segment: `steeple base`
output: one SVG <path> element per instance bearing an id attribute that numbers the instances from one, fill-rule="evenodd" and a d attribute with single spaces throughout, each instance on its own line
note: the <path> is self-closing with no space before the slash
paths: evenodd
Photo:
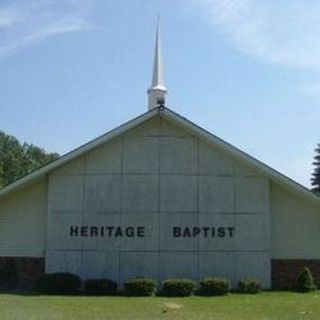
<path id="1" fill-rule="evenodd" d="M 165 90 L 153 89 L 149 89 L 148 92 L 148 109 L 151 110 L 160 106 L 164 106 L 165 104 L 165 99 L 167 91 Z"/>

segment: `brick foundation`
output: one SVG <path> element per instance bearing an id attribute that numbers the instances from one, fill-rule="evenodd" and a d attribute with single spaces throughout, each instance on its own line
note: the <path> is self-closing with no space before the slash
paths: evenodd
<path id="1" fill-rule="evenodd" d="M 271 261 L 272 271 L 272 289 L 282 289 L 291 290 L 296 288 L 297 279 L 303 267 L 309 267 L 314 277 L 317 287 L 320 288 L 320 259 L 278 259 Z"/>
<path id="2" fill-rule="evenodd" d="M 0 280 L 2 280 L 0 284 L 3 288 L 15 288 L 32 289 L 39 278 L 44 272 L 45 262 L 45 258 L 16 257 L 0 257 Z"/>
<path id="3" fill-rule="evenodd" d="M 39 278 L 44 273 L 45 267 L 45 258 L 16 257 L 0 257 L 0 282 L 1 280 L 0 287 L 15 288 L 32 289 Z M 296 285 L 297 279 L 303 267 L 305 266 L 309 267 L 315 279 L 316 284 L 320 289 L 320 259 L 275 259 L 271 261 L 272 289 L 290 290 L 295 289 Z"/>

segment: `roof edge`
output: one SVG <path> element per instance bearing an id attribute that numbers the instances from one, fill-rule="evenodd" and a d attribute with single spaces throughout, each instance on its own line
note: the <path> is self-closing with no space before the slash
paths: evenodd
<path id="1" fill-rule="evenodd" d="M 127 122 L 90 141 L 63 155 L 56 160 L 48 164 L 33 171 L 13 182 L 7 185 L 0 189 L 0 199 L 6 195 L 30 182 L 34 181 L 44 175 L 74 159 L 82 154 L 91 150 L 128 130 L 150 119 L 156 115 L 161 112 L 160 107 L 148 111 L 133 119 Z"/>
<path id="2" fill-rule="evenodd" d="M 217 145 L 228 154 L 241 160 L 248 163 L 273 181 L 280 184 L 288 190 L 300 195 L 306 199 L 320 206 L 320 198 L 314 194 L 308 189 L 302 185 L 276 170 L 225 141 L 206 130 L 200 127 L 186 118 L 166 107 L 160 106 L 146 112 L 139 116 L 111 130 L 95 139 L 90 141 L 83 145 L 67 153 L 56 160 L 30 173 L 16 181 L 0 189 L 0 198 L 27 184 L 37 179 L 72 160 L 86 152 L 90 151 L 102 144 L 132 128 L 152 118 L 157 115 L 168 118 L 185 127 L 206 141 Z"/>
<path id="3" fill-rule="evenodd" d="M 306 199 L 311 201 L 320 206 L 320 197 L 311 192 L 309 189 L 285 175 L 274 169 L 269 166 L 261 161 L 255 158 L 222 139 L 216 136 L 210 132 L 200 127 L 186 118 L 167 108 L 164 113 L 164 114 L 173 120 L 185 126 L 202 137 L 204 140 L 208 141 L 217 145 L 224 151 L 228 154 L 239 159 L 248 163 L 255 168 L 260 171 L 274 182 L 278 183 L 288 189 L 305 197 Z"/>

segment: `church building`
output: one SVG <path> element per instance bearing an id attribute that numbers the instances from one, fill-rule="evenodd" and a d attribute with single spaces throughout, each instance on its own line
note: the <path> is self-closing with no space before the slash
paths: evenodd
<path id="1" fill-rule="evenodd" d="M 309 266 L 319 282 L 320 278 L 320 199 L 304 187 L 198 126 L 184 117 L 165 107 L 165 101 L 167 90 L 164 84 L 159 31 L 158 27 L 156 43 L 152 84 L 148 91 L 149 107 L 147 112 L 57 159 L 0 190 L 0 267 L 9 263 L 15 268 L 21 286 L 32 285 L 42 273 L 69 272 L 79 275 L 82 279 L 103 278 L 113 279 L 121 286 L 125 280 L 134 277 L 149 277 L 159 281 L 170 278 L 188 278 L 198 280 L 206 276 L 228 277 L 235 286 L 239 280 L 250 277 L 260 279 L 265 288 L 289 288 L 294 286 L 298 274 L 303 266 Z"/>

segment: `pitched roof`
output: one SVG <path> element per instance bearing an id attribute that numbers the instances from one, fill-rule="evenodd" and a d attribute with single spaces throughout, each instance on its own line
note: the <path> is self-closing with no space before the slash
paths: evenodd
<path id="1" fill-rule="evenodd" d="M 182 116 L 165 107 L 161 106 L 151 110 L 128 122 L 87 143 L 80 147 L 62 156 L 56 160 L 34 171 L 14 182 L 0 189 L 0 198 L 37 179 L 42 177 L 61 166 L 103 144 L 115 137 L 133 128 L 154 117 L 159 116 L 173 121 L 183 127 L 203 140 L 208 142 L 217 146 L 227 154 L 246 163 L 256 170 L 260 172 L 271 180 L 289 190 L 320 206 L 320 197 L 313 194 L 310 190 L 286 176 L 273 169 L 265 164 L 242 151 L 202 128 L 198 126 Z"/>

